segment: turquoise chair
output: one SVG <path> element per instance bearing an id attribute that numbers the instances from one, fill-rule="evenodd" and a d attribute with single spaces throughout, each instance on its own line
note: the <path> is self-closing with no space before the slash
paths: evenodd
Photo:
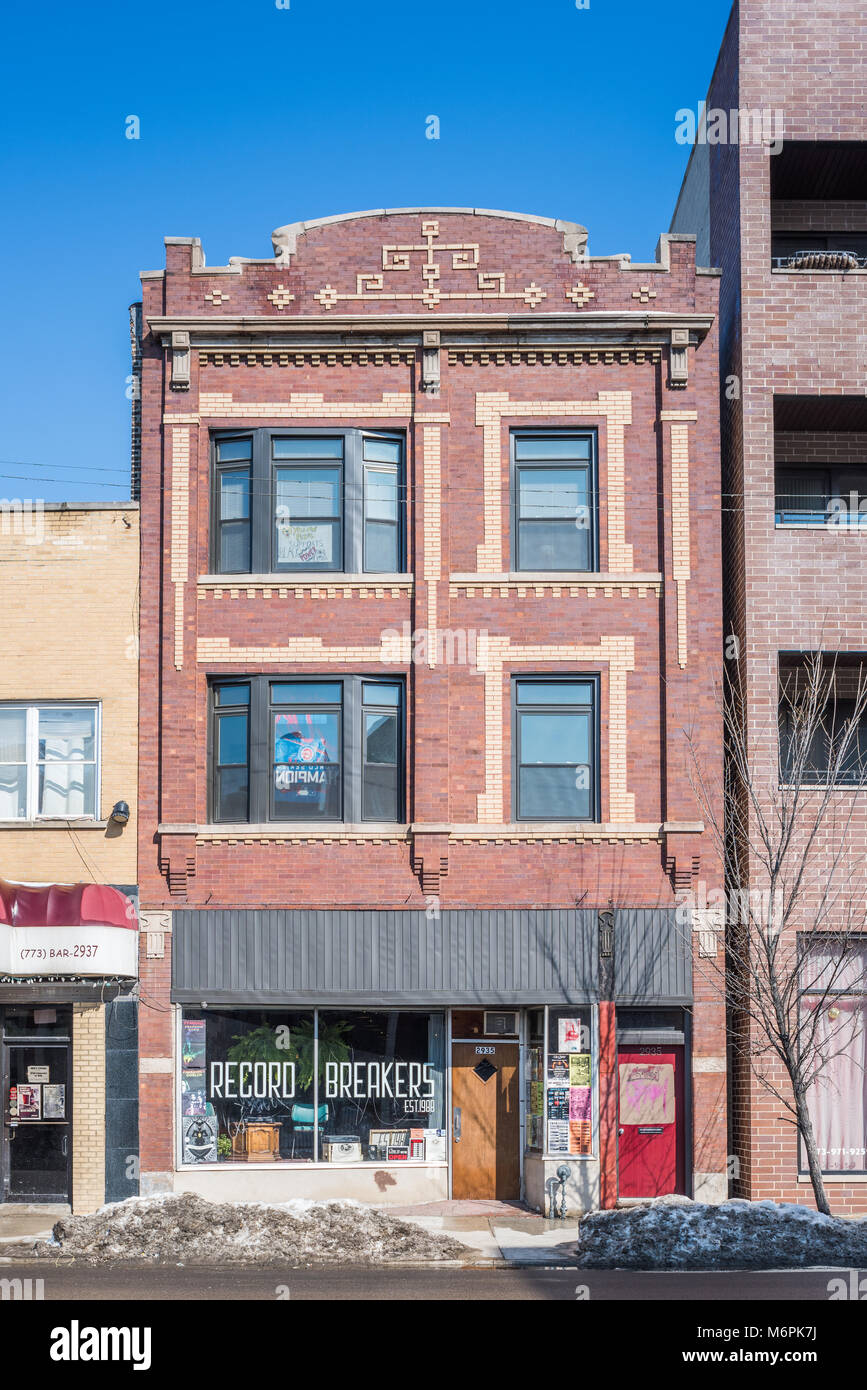
<path id="1" fill-rule="evenodd" d="M 294 1104 L 291 1109 L 290 1116 L 293 1125 L 292 1138 L 292 1159 L 295 1155 L 296 1134 L 303 1133 L 312 1135 L 314 1128 L 314 1106 L 308 1105 Z M 318 1111 L 319 1126 L 323 1126 L 326 1122 L 328 1117 L 328 1104 L 321 1104 Z"/>

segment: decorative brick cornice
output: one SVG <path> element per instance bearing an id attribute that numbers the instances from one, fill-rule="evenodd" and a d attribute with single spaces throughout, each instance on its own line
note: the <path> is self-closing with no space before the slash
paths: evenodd
<path id="1" fill-rule="evenodd" d="M 448 365 L 489 365 L 493 366 L 514 365 L 605 365 L 639 363 L 659 363 L 663 351 L 657 346 L 627 345 L 600 345 L 577 348 L 535 347 L 512 348 L 504 347 L 462 347 L 448 350 Z"/>
<path id="2" fill-rule="evenodd" d="M 222 576 L 200 576 L 197 582 L 197 596 L 200 601 L 247 598 L 282 599 L 287 598 L 321 600 L 358 598 L 362 600 L 375 599 L 399 599 L 411 596 L 414 586 L 413 576 L 388 577 L 382 582 L 376 582 L 376 576 L 343 576 L 326 580 L 322 578 L 286 581 L 285 576 Z"/>
<path id="3" fill-rule="evenodd" d="M 662 591 L 663 579 L 660 573 L 615 574 L 599 573 L 559 576 L 524 573 L 499 574 L 452 574 L 449 578 L 449 592 L 451 597 L 528 597 L 547 598 L 574 597 L 601 598 L 658 597 Z"/>

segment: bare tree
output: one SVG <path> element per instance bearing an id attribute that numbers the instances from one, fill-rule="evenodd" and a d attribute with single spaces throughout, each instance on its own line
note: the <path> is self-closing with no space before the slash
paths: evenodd
<path id="1" fill-rule="evenodd" d="M 867 781 L 867 749 L 860 726 L 867 704 L 865 670 L 818 651 L 781 670 L 779 715 L 763 729 L 749 722 L 739 661 L 730 662 L 719 698 L 726 748 L 722 785 L 708 779 L 691 732 L 687 731 L 694 788 L 725 867 L 725 952 L 721 963 L 712 951 L 702 960 L 727 998 L 732 1056 L 743 1060 L 757 1080 L 791 1115 L 803 1145 L 818 1211 L 831 1214 L 808 1100 L 813 1086 L 827 1083 L 829 1062 L 846 1050 L 859 1028 L 855 1012 L 845 1004 L 852 994 L 865 993 L 867 903 L 865 899 L 864 844 L 856 842 L 854 817 Z"/>

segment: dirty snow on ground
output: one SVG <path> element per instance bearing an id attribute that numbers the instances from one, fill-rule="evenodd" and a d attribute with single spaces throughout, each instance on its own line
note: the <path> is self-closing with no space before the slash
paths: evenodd
<path id="1" fill-rule="evenodd" d="M 867 1267 L 867 1221 L 828 1217 L 800 1205 L 731 1200 L 715 1206 L 672 1195 L 639 1206 L 595 1212 L 581 1222 L 577 1253 L 579 1265 L 589 1268 L 696 1270 L 761 1268 L 765 1269 L 816 1266 Z"/>
<path id="2" fill-rule="evenodd" d="M 99 1261 L 136 1260 L 198 1264 L 286 1262 L 295 1265 L 340 1262 L 362 1264 L 404 1259 L 427 1260 L 466 1258 L 466 1249 L 449 1238 L 421 1229 L 381 1210 L 348 1200 L 319 1201 L 297 1200 L 282 1204 L 210 1202 L 195 1194 L 166 1194 L 106 1205 L 91 1215 L 63 1217 L 53 1228 L 53 1241 L 38 1244 L 38 1254 L 73 1255 Z"/>

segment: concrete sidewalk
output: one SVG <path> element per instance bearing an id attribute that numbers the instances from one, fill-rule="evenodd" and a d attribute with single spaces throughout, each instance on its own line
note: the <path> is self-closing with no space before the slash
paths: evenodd
<path id="1" fill-rule="evenodd" d="M 69 1205 L 60 1203 L 54 1204 L 5 1202 L 0 1205 L 0 1246 L 16 1244 L 50 1238 L 53 1226 L 61 1217 L 70 1215 L 71 1209 Z"/>
<path id="2" fill-rule="evenodd" d="M 575 1263 L 574 1249 L 578 1238 L 579 1216 L 560 1220 L 547 1219 L 517 1203 L 494 1201 L 447 1201 L 410 1206 L 389 1206 L 380 1209 L 429 1231 L 442 1233 L 467 1246 L 468 1260 L 474 1263 L 505 1263 L 511 1265 L 571 1265 Z"/>

